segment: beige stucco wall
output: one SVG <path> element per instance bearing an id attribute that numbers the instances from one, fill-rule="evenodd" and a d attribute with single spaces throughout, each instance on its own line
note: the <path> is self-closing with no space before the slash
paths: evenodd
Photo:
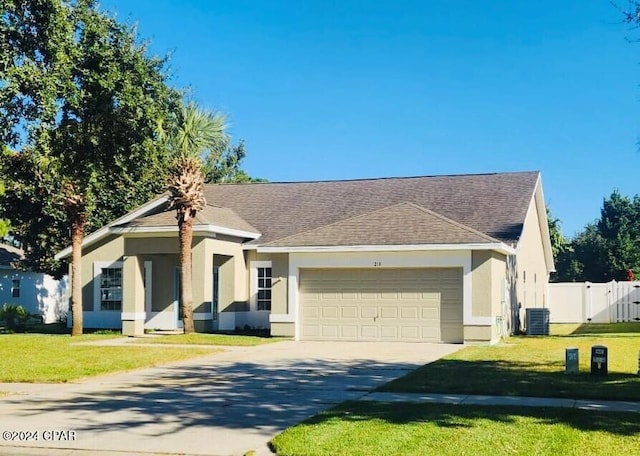
<path id="1" fill-rule="evenodd" d="M 288 314 L 288 284 L 289 262 L 289 254 L 285 253 L 274 253 L 268 254 L 258 253 L 254 250 L 247 252 L 247 267 L 250 268 L 252 261 L 270 261 L 272 264 L 272 303 L 271 314 Z M 250 292 L 250 280 L 247 280 L 245 286 L 248 295 Z M 251 272 L 247 269 L 247 273 Z"/>
<path id="2" fill-rule="evenodd" d="M 123 312 L 145 312 L 144 287 L 142 280 L 142 275 L 145 261 L 151 261 L 152 269 L 151 312 L 159 312 L 164 311 L 175 312 L 174 304 L 175 298 L 175 271 L 178 264 L 178 256 L 179 246 L 177 236 L 172 236 L 148 238 L 130 237 L 124 239 L 124 252 L 126 261 L 134 257 L 139 264 L 140 276 L 134 275 L 125 267 L 123 281 L 124 290 L 123 303 Z M 130 297 L 136 299 L 131 302 Z M 123 325 L 123 332 L 127 329 Z"/>
<path id="3" fill-rule="evenodd" d="M 82 266 L 83 297 L 85 310 L 94 310 L 94 297 L 93 270 L 95 262 L 106 262 L 123 261 L 123 307 L 122 312 L 131 313 L 174 311 L 176 279 L 175 271 L 178 264 L 179 245 L 177 237 L 172 233 L 165 236 L 110 236 L 84 250 Z M 213 279 L 212 270 L 214 263 L 220 266 L 220 283 L 219 310 L 237 311 L 237 304 L 244 304 L 249 300 L 248 281 L 248 267 L 243 249 L 238 239 L 228 237 L 214 238 L 195 235 L 192 250 L 193 266 L 193 300 L 195 314 L 210 312 L 213 293 Z M 143 271 L 145 261 L 152 261 L 152 277 L 151 309 L 145 309 L 144 298 Z M 198 329 L 211 329 L 211 322 L 197 323 Z"/>
<path id="4" fill-rule="evenodd" d="M 501 331 L 500 321 L 503 316 L 503 311 L 505 295 L 503 291 L 504 287 L 506 271 L 506 255 L 491 251 L 472 251 L 472 316 L 477 317 L 489 317 L 492 324 L 487 326 L 469 325 L 465 326 L 464 334 L 465 342 L 491 342 L 499 339 Z"/>
<path id="5" fill-rule="evenodd" d="M 534 198 L 530 204 L 520 240 L 517 247 L 515 263 L 516 271 L 516 294 L 518 303 L 522 304 L 521 318 L 523 318 L 524 310 L 528 307 L 546 307 L 547 296 L 548 272 L 544 254 L 543 241 L 540 227 L 538 210 Z"/>
<path id="6" fill-rule="evenodd" d="M 178 254 L 170 254 L 146 255 L 142 255 L 142 261 L 152 261 L 152 277 L 151 312 L 159 312 L 169 309 L 173 311 L 176 290 L 175 275 L 176 268 L 178 265 Z"/>
<path id="7" fill-rule="evenodd" d="M 239 303 L 246 302 L 249 294 L 246 290 L 246 284 L 248 280 L 247 269 L 244 252 L 238 240 L 209 238 L 194 238 L 193 256 L 194 308 L 196 312 L 208 310 L 213 296 L 213 265 L 219 266 L 220 293 L 219 298 L 219 312 L 236 311 Z"/>
<path id="8" fill-rule="evenodd" d="M 495 333 L 496 335 L 495 325 L 491 326 L 478 326 L 468 325 L 464 327 L 464 340 L 465 344 L 486 344 L 495 341 Z"/>
<path id="9" fill-rule="evenodd" d="M 272 336 L 291 337 L 295 337 L 295 328 L 294 323 L 290 322 L 284 323 L 271 323 L 271 329 L 270 333 Z"/>

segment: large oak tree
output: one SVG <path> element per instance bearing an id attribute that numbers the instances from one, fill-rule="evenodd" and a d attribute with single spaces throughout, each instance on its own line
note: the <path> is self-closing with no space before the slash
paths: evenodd
<path id="1" fill-rule="evenodd" d="M 165 59 L 149 57 L 146 47 L 138 41 L 134 30 L 99 10 L 94 0 L 0 0 L 0 143 L 3 147 L 0 163 L 6 186 L 0 216 L 10 219 L 13 237 L 22 243 L 26 253 L 26 265 L 60 275 L 64 267 L 51 258 L 53 253 L 72 242 L 72 334 L 82 334 L 81 246 L 85 233 L 99 227 L 145 201 L 161 190 L 162 182 L 157 179 L 158 169 L 164 161 L 166 150 L 157 143 L 156 127 L 179 102 L 179 94 L 166 85 Z"/>

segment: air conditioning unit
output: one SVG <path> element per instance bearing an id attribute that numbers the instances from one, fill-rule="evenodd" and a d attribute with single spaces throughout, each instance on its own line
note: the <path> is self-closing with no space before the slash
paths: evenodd
<path id="1" fill-rule="evenodd" d="M 526 308 L 526 335 L 549 335 L 549 328 L 550 312 L 548 308 Z"/>

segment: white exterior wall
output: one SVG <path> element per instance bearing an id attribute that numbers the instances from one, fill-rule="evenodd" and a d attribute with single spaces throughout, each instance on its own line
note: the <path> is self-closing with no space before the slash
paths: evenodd
<path id="1" fill-rule="evenodd" d="M 8 269 L 0 269 L 0 306 L 6 303 L 22 305 L 29 313 L 41 315 L 45 323 L 53 323 L 64 318 L 69 309 L 68 280 L 66 276 L 59 281 L 46 274 L 33 272 L 25 272 L 7 268 Z M 12 280 L 20 280 L 20 296 L 16 298 L 12 297 Z"/>

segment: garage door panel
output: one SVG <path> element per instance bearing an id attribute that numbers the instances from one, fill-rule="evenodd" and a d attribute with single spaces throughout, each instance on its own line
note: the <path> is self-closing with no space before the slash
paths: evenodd
<path id="1" fill-rule="evenodd" d="M 339 307 L 334 305 L 332 306 L 326 306 L 322 307 L 321 314 L 321 318 L 326 319 L 337 319 L 339 314 Z"/>
<path id="2" fill-rule="evenodd" d="M 422 307 L 421 310 L 421 319 L 424 320 L 432 320 L 434 321 L 439 319 L 440 317 L 440 310 L 439 308 L 427 307 Z"/>
<path id="3" fill-rule="evenodd" d="M 399 309 L 398 307 L 390 307 L 384 306 L 380 308 L 380 310 L 378 318 L 385 319 L 394 319 L 394 320 L 398 319 Z"/>
<path id="4" fill-rule="evenodd" d="M 419 293 L 416 291 L 412 291 L 404 289 L 403 290 L 400 294 L 400 299 L 403 301 L 417 301 L 419 298 Z"/>
<path id="5" fill-rule="evenodd" d="M 406 326 L 406 325 L 400 327 L 400 338 L 403 339 L 419 339 L 420 337 L 420 328 L 417 326 Z"/>
<path id="6" fill-rule="evenodd" d="M 399 336 L 398 331 L 398 327 L 394 326 L 381 326 L 380 329 L 380 335 L 381 339 L 392 339 L 397 340 Z"/>
<path id="7" fill-rule="evenodd" d="M 429 301 L 434 303 L 439 303 L 441 298 L 441 294 L 440 291 L 434 291 L 436 290 L 431 291 L 428 290 L 424 291 L 420 294 L 420 299 L 423 301 Z"/>
<path id="8" fill-rule="evenodd" d="M 462 311 L 462 268 L 426 269 L 335 269 L 317 270 L 309 269 L 300 271 L 300 290 L 303 325 L 303 338 L 312 339 L 414 341 L 437 342 L 463 342 Z"/>
<path id="9" fill-rule="evenodd" d="M 359 293 L 355 290 L 343 290 L 340 295 L 342 300 L 355 300 L 359 299 Z"/>
<path id="10" fill-rule="evenodd" d="M 363 325 L 361 326 L 360 327 L 360 338 L 365 339 L 377 339 L 378 337 L 379 331 L 379 327 L 376 325 Z"/>
<path id="11" fill-rule="evenodd" d="M 353 325 L 355 326 L 343 325 L 345 326 L 341 326 L 341 338 L 346 339 L 358 340 L 358 326 Z"/>
<path id="12" fill-rule="evenodd" d="M 383 300 L 390 300 L 397 301 L 398 299 L 398 294 L 396 291 L 388 290 L 381 290 L 380 293 L 380 299 Z"/>
<path id="13" fill-rule="evenodd" d="M 441 334 L 439 328 L 430 328 L 422 327 L 420 336 L 422 340 L 426 342 L 442 342 Z"/>
<path id="14" fill-rule="evenodd" d="M 316 338 L 320 336 L 321 335 L 320 331 L 320 327 L 321 326 L 317 325 L 308 324 L 304 326 L 302 331 L 304 339 L 305 338 Z"/>
<path id="15" fill-rule="evenodd" d="M 402 319 L 409 319 L 414 320 L 418 318 L 419 312 L 419 307 L 415 306 L 416 305 L 407 306 L 403 305 L 400 309 L 400 315 Z"/>
<path id="16" fill-rule="evenodd" d="M 320 317 L 320 313 L 321 309 L 322 308 L 318 307 L 305 306 L 303 309 L 303 319 L 307 320 L 314 319 L 319 319 Z"/>
<path id="17" fill-rule="evenodd" d="M 338 325 L 323 325 L 319 328 L 321 328 L 321 334 L 323 338 L 337 338 L 337 337 L 339 333 L 339 329 Z"/>
<path id="18" fill-rule="evenodd" d="M 358 317 L 358 307 L 356 306 L 343 306 L 341 309 L 341 317 L 344 319 L 354 319 Z"/>
<path id="19" fill-rule="evenodd" d="M 364 306 L 360 308 L 360 317 L 363 319 L 373 319 L 377 317 L 378 311 L 377 307 L 369 306 Z"/>

